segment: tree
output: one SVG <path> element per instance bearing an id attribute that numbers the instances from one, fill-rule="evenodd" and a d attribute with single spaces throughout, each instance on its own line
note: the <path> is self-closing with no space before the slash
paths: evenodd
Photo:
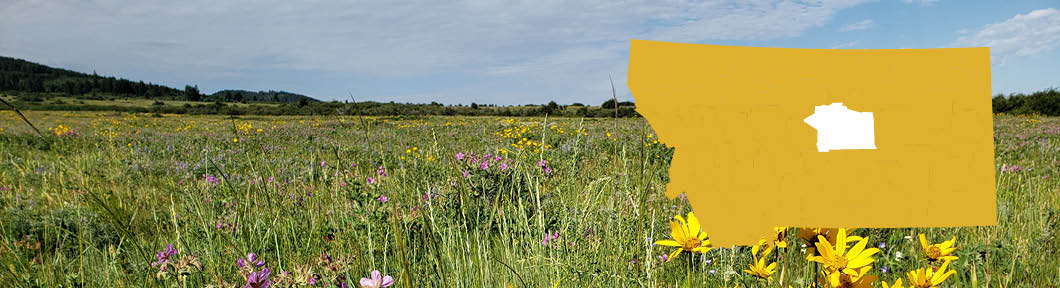
<path id="1" fill-rule="evenodd" d="M 542 108 L 544 114 L 551 114 L 560 109 L 557 103 L 553 101 L 550 101 L 549 103 Z"/>
<path id="2" fill-rule="evenodd" d="M 478 104 L 473 102 L 472 104 L 471 102 L 471 109 L 477 109 L 479 108 Z"/>
<path id="3" fill-rule="evenodd" d="M 614 99 L 609 99 L 607 100 L 601 104 L 601 107 L 605 109 L 615 109 L 617 106 L 617 101 Z"/>
<path id="4" fill-rule="evenodd" d="M 200 101 L 201 99 L 201 94 L 198 89 L 197 86 L 186 85 L 185 90 L 185 97 L 187 101 Z"/>

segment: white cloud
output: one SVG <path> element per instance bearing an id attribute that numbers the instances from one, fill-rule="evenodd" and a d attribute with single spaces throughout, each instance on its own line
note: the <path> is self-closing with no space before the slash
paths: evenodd
<path id="1" fill-rule="evenodd" d="M 1053 8 L 1032 11 L 1026 14 L 1020 14 L 1002 22 L 986 25 L 979 29 L 964 33 L 951 46 L 968 47 L 990 47 L 993 60 L 1004 63 L 1006 57 L 1017 56 L 1028 56 L 1050 51 L 1060 46 L 1060 10 Z"/>
<path id="2" fill-rule="evenodd" d="M 856 41 L 853 41 L 849 42 L 836 44 L 830 47 L 829 49 L 846 49 L 851 48 L 856 45 Z"/>
<path id="3" fill-rule="evenodd" d="M 260 71 L 318 71 L 348 78 L 373 77 L 411 85 L 437 75 L 471 75 L 477 79 L 517 81 L 536 87 L 548 87 L 575 101 L 589 96 L 604 99 L 611 93 L 606 81 L 607 72 L 615 72 L 616 86 L 624 88 L 629 39 L 693 42 L 717 40 L 762 40 L 795 37 L 829 22 L 835 13 L 858 4 L 864 0 L 775 1 L 687 1 L 661 2 L 642 0 L 621 2 L 600 0 L 583 2 L 553 1 L 494 2 L 484 1 L 379 1 L 357 2 L 309 1 L 133 1 L 15 0 L 0 8 L 0 54 L 76 69 L 91 69 L 138 79 L 144 71 L 165 72 L 168 78 L 195 83 L 211 79 L 274 77 Z M 533 94 L 514 90 L 484 91 L 480 82 L 452 83 L 451 97 L 460 100 L 469 91 L 486 95 L 524 95 L 531 98 Z M 345 98 L 344 88 L 334 88 L 337 97 Z M 327 87 L 306 87 L 311 91 L 332 91 Z M 458 82 L 468 78 L 448 77 Z M 268 89 L 273 87 L 245 87 L 251 89 Z M 512 102 L 534 102 L 532 98 Z M 448 91 L 433 91 L 443 96 Z"/>
<path id="4" fill-rule="evenodd" d="M 846 32 L 860 30 L 868 29 L 874 26 L 873 20 L 869 19 L 864 20 L 848 24 L 844 26 L 839 29 L 840 32 Z"/>

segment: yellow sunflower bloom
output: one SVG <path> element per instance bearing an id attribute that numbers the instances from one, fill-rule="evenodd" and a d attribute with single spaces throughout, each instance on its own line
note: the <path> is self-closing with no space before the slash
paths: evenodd
<path id="1" fill-rule="evenodd" d="M 914 271 L 909 271 L 907 274 L 909 281 L 910 288 L 929 288 L 938 287 L 943 282 L 957 272 L 953 270 L 946 271 L 947 268 L 951 260 L 946 260 L 939 269 L 935 270 L 929 267 L 927 268 L 921 268 Z"/>
<path id="2" fill-rule="evenodd" d="M 749 269 L 742 271 L 756 277 L 769 280 L 773 280 L 772 276 L 776 271 L 776 262 L 766 264 L 766 258 L 771 253 L 774 248 L 771 244 L 764 239 L 761 239 L 758 244 L 753 246 L 751 251 L 753 258 L 753 264 L 748 264 Z M 763 246 L 766 246 L 759 257 L 759 249 Z"/>
<path id="3" fill-rule="evenodd" d="M 803 240 L 807 247 L 806 254 L 807 260 L 814 256 L 820 256 L 816 249 L 816 244 L 820 236 L 823 236 L 831 243 L 835 242 L 838 229 L 832 228 L 798 228 L 797 237 Z M 847 236 L 847 242 L 853 242 L 861 240 L 860 236 Z M 847 229 L 848 233 L 853 231 L 855 229 Z"/>
<path id="4" fill-rule="evenodd" d="M 929 245 L 926 240 L 925 235 L 921 233 L 919 236 L 919 240 L 923 250 L 928 258 L 931 262 L 957 260 L 957 256 L 952 255 L 957 248 L 953 246 L 955 242 L 956 238 L 954 237 L 947 241 L 941 243 Z"/>
<path id="5" fill-rule="evenodd" d="M 847 229 L 838 229 L 835 240 L 836 244 L 834 250 L 830 241 L 824 236 L 819 236 L 818 242 L 815 245 L 821 256 L 816 256 L 810 257 L 810 261 L 817 262 L 823 264 L 825 268 L 825 273 L 829 278 L 829 283 L 835 283 L 839 282 L 842 274 L 860 277 L 863 268 L 869 267 L 875 261 L 871 256 L 879 252 L 878 248 L 865 248 L 868 242 L 867 238 L 858 237 L 860 240 L 851 249 L 847 250 Z"/>
<path id="6" fill-rule="evenodd" d="M 712 249 L 705 233 L 702 233 L 700 223 L 692 211 L 687 214 L 687 221 L 679 215 L 675 215 L 673 220 L 670 221 L 672 239 L 656 241 L 654 244 L 679 248 L 673 252 L 668 256 L 667 261 L 671 261 L 683 251 L 698 253 L 705 253 Z"/>
<path id="7" fill-rule="evenodd" d="M 904 288 L 902 284 L 902 280 L 903 279 L 899 278 L 893 284 L 889 285 L 885 282 L 882 282 L 884 288 Z"/>
<path id="8" fill-rule="evenodd" d="M 870 266 L 866 266 L 858 269 L 854 269 L 853 274 L 848 274 L 841 271 L 826 272 L 826 276 L 819 282 L 823 282 L 825 287 L 840 288 L 873 288 L 871 283 L 877 280 L 878 276 L 864 275 L 873 268 Z"/>
<path id="9" fill-rule="evenodd" d="M 772 245 L 778 248 L 786 248 L 787 244 L 786 240 L 788 227 L 774 227 L 775 234 L 772 243 Z"/>

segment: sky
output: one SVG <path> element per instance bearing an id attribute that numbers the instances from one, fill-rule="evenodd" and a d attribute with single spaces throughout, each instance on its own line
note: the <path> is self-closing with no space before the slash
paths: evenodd
<path id="1" fill-rule="evenodd" d="M 763 47 L 839 49 L 867 49 L 991 47 L 993 93 L 1027 93 L 1060 85 L 1060 1 L 841 0 L 831 1 L 659 1 L 648 0 L 526 1 L 236 1 L 190 0 L 182 1 L 0 0 L 0 54 L 56 67 L 161 84 L 178 88 L 191 84 L 208 93 L 223 89 L 284 90 L 324 100 L 347 100 L 413 103 L 484 104 L 600 103 L 611 97 L 609 77 L 613 78 L 620 100 L 633 100 L 625 85 L 630 39 Z"/>

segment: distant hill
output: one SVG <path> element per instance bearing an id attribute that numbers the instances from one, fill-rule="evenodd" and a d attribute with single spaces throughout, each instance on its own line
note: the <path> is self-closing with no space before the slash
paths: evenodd
<path id="1" fill-rule="evenodd" d="M 255 92 L 239 90 L 225 90 L 209 95 L 201 95 L 196 86 L 187 86 L 182 90 L 161 85 L 99 75 L 95 73 L 89 74 L 52 67 L 20 59 L 0 56 L 0 92 L 11 94 L 27 94 L 45 96 L 70 96 L 89 99 L 116 98 L 133 98 L 161 100 L 244 102 L 268 102 L 299 103 L 303 98 L 308 102 L 317 102 L 317 100 L 307 96 L 281 91 Z"/>
<path id="2" fill-rule="evenodd" d="M 215 99 L 224 102 L 268 102 L 291 103 L 297 103 L 304 99 L 310 102 L 317 102 L 318 100 L 304 95 L 282 91 L 260 91 L 256 92 L 243 90 L 222 90 L 208 96 L 208 100 L 214 101 Z"/>

